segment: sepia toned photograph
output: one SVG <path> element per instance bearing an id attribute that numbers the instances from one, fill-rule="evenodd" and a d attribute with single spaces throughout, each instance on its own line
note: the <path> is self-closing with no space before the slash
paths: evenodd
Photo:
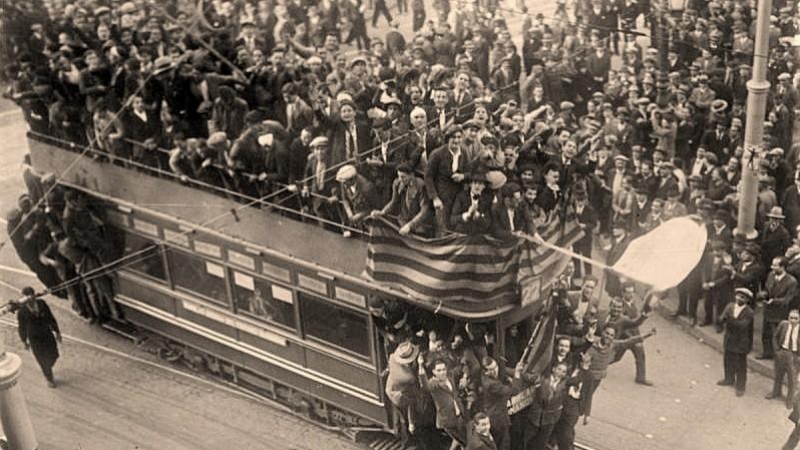
<path id="1" fill-rule="evenodd" d="M 0 246 L 0 450 L 792 450 L 800 448 L 800 150 L 800 4 L 795 0 L 7 0 L 0 3 L 0 220 L 6 228 Z"/>

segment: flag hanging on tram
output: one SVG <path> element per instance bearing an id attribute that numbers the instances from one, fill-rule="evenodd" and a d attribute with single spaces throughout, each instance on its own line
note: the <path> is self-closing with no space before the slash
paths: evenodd
<path id="1" fill-rule="evenodd" d="M 509 298 L 515 295 L 517 275 L 517 248 L 519 244 L 516 239 L 500 240 L 484 235 L 470 236 L 455 234 L 433 239 L 423 239 L 412 236 L 401 236 L 396 226 L 385 220 L 373 220 L 367 256 L 367 274 L 376 281 L 404 291 L 417 298 L 433 302 L 474 301 L 488 301 Z"/>
<path id="2" fill-rule="evenodd" d="M 376 281 L 406 292 L 417 298 L 434 302 L 453 302 L 457 301 L 482 302 L 509 299 L 519 295 L 519 283 L 522 279 L 529 287 L 532 281 L 547 284 L 561 271 L 569 258 L 547 249 L 537 249 L 536 245 L 519 239 L 502 240 L 486 235 L 469 236 L 456 234 L 434 239 L 423 239 L 413 236 L 401 236 L 396 225 L 382 219 L 371 221 L 371 232 L 367 258 L 367 275 Z M 541 236 L 549 242 L 561 246 L 569 246 L 582 236 L 582 232 L 573 221 L 564 224 L 556 216 L 545 229 Z M 538 291 L 534 294 L 529 288 L 530 296 L 538 295 Z"/>

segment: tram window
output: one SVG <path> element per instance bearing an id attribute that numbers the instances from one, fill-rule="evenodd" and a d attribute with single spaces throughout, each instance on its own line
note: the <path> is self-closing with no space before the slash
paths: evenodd
<path id="1" fill-rule="evenodd" d="M 314 296 L 298 291 L 298 297 L 301 301 L 302 321 L 306 335 L 326 342 L 340 348 L 367 358 L 369 357 L 369 338 L 367 317 L 362 314 L 352 312 L 344 308 L 334 305 Z"/>
<path id="2" fill-rule="evenodd" d="M 175 286 L 198 294 L 202 296 L 221 303 L 228 304 L 224 266 L 178 251 L 170 251 L 171 273 Z"/>
<path id="3" fill-rule="evenodd" d="M 128 265 L 126 267 L 131 270 L 136 272 L 162 281 L 166 281 L 166 270 L 163 258 L 161 252 L 161 247 L 150 240 L 131 233 L 125 233 L 125 256 L 136 254 L 136 256 L 131 256 L 131 260 L 126 260 Z"/>
<path id="4" fill-rule="evenodd" d="M 237 312 L 288 327 L 292 329 L 296 328 L 295 321 L 294 304 L 291 290 L 270 283 L 238 272 L 234 272 L 234 290 Z"/>

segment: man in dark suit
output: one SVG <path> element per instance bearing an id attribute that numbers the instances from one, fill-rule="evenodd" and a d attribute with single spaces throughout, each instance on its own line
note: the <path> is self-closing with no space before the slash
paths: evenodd
<path id="1" fill-rule="evenodd" d="M 432 200 L 435 211 L 436 229 L 437 235 L 443 235 L 446 229 L 453 205 L 458 194 L 462 190 L 465 177 L 466 162 L 460 146 L 463 133 L 460 126 L 455 125 L 448 128 L 445 134 L 445 145 L 433 151 L 428 161 L 424 179 L 428 196 Z"/>
<path id="2" fill-rule="evenodd" d="M 419 377 L 423 386 L 430 394 L 434 402 L 436 413 L 436 427 L 450 436 L 453 441 L 450 448 L 455 448 L 459 445 L 463 445 L 466 441 L 463 419 L 465 411 L 465 406 L 459 394 L 459 387 L 449 374 L 447 364 L 443 359 L 438 359 L 433 362 L 433 377 L 429 378 L 425 370 L 424 358 L 420 354 L 419 361 Z"/>
<path id="3" fill-rule="evenodd" d="M 717 122 L 714 130 L 709 130 L 704 133 L 701 139 L 700 146 L 704 148 L 709 152 L 715 154 L 720 161 L 727 162 L 734 149 L 731 148 L 731 142 L 730 137 L 726 131 L 726 124 L 723 122 Z"/>
<path id="4" fill-rule="evenodd" d="M 456 232 L 471 235 L 486 234 L 490 232 L 492 224 L 492 202 L 493 198 L 486 190 L 486 177 L 484 173 L 476 172 L 469 176 L 469 190 L 458 192 L 453 203 L 449 220 L 449 229 Z"/>
<path id="5" fill-rule="evenodd" d="M 800 223 L 800 172 L 795 174 L 794 181 L 794 185 L 789 187 L 785 190 L 781 199 L 781 205 L 783 208 L 786 218 L 785 222 L 788 229 L 794 231 Z"/>
<path id="6" fill-rule="evenodd" d="M 324 128 L 329 130 L 328 137 L 330 144 L 330 166 L 338 166 L 345 161 L 349 161 L 357 165 L 370 147 L 371 137 L 368 125 L 357 118 L 357 108 L 353 100 L 343 99 L 335 109 L 336 113 L 329 116 L 322 114 Z"/>
<path id="7" fill-rule="evenodd" d="M 524 210 L 520 207 L 522 199 L 521 187 L 516 182 L 509 182 L 501 188 L 502 200 L 493 204 L 491 218 L 492 234 L 496 237 L 504 239 L 509 238 L 516 232 L 524 232 L 529 233 L 532 231 L 527 229 Z"/>
<path id="8" fill-rule="evenodd" d="M 765 269 L 758 259 L 760 252 L 760 247 L 754 243 L 747 243 L 741 251 L 738 264 L 731 268 L 733 272 L 733 280 L 735 288 L 746 288 L 752 292 L 759 292 L 761 281 L 764 277 Z"/>
<path id="9" fill-rule="evenodd" d="M 772 272 L 768 275 L 765 285 L 766 291 L 759 293 L 759 299 L 763 301 L 762 343 L 763 347 L 763 354 L 757 359 L 770 359 L 774 358 L 773 339 L 778 324 L 787 317 L 789 305 L 796 298 L 798 291 L 797 280 L 791 275 L 786 272 L 787 260 L 784 256 L 773 258 L 771 266 Z"/>
<path id="10" fill-rule="evenodd" d="M 298 87 L 293 83 L 288 83 L 282 87 L 282 94 L 285 106 L 281 119 L 281 123 L 283 123 L 287 131 L 292 137 L 299 136 L 300 132 L 306 127 L 313 125 L 313 110 L 307 103 L 298 96 Z"/>
<path id="11" fill-rule="evenodd" d="M 556 164 L 548 163 L 543 170 L 543 177 L 545 185 L 541 190 L 539 195 L 536 199 L 536 203 L 547 213 L 550 213 L 561 201 L 563 197 L 559 183 L 560 175 L 559 168 Z"/>
<path id="12" fill-rule="evenodd" d="M 593 242 L 593 233 L 598 221 L 597 214 L 592 206 L 588 202 L 588 196 L 585 190 L 574 190 L 573 194 L 575 219 L 583 232 L 584 236 L 573 244 L 573 250 L 577 253 L 591 259 L 592 244 Z M 574 260 L 576 269 L 577 276 L 581 277 L 584 273 L 588 275 L 592 275 L 592 266 L 589 264 L 585 264 L 585 270 L 581 270 L 584 265 L 583 261 Z"/>
<path id="13" fill-rule="evenodd" d="M 567 291 L 557 308 L 558 324 L 557 333 L 562 334 L 567 334 L 565 327 L 576 316 L 581 317 L 585 322 L 596 317 L 599 306 L 599 298 L 593 298 L 593 293 L 599 281 L 593 275 L 588 275 L 583 278 L 581 287 L 579 291 Z"/>
<path id="14" fill-rule="evenodd" d="M 534 393 L 534 397 L 527 416 L 528 424 L 524 438 L 524 448 L 531 450 L 545 450 L 550 436 L 561 415 L 567 387 L 566 379 L 567 373 L 567 364 L 561 363 L 553 367 L 551 374 L 538 381 Z"/>
<path id="15" fill-rule="evenodd" d="M 720 317 L 720 321 L 723 325 L 725 330 L 724 341 L 724 378 L 716 383 L 721 386 L 735 386 L 737 396 L 743 396 L 746 388 L 747 372 L 747 355 L 752 349 L 754 312 L 747 304 L 753 299 L 752 291 L 746 288 L 737 288 L 735 295 L 736 301 L 727 305 Z"/>
<path id="16" fill-rule="evenodd" d="M 777 327 L 773 337 L 773 348 L 776 349 L 776 355 L 774 368 L 775 372 L 773 390 L 765 397 L 766 399 L 781 398 L 783 381 L 784 375 L 787 379 L 787 390 L 786 403 L 787 407 L 791 407 L 791 402 L 795 393 L 795 384 L 798 372 L 797 367 L 799 361 L 800 348 L 800 311 L 793 309 L 788 313 L 788 320 L 781 321 Z"/>
<path id="17" fill-rule="evenodd" d="M 509 450 L 511 438 L 510 432 L 511 422 L 508 411 L 508 401 L 516 390 L 520 388 L 520 381 L 518 376 L 511 380 L 505 378 L 505 374 L 501 374 L 499 365 L 495 360 L 487 356 L 483 360 L 484 371 L 481 380 L 480 398 L 483 409 L 491 421 L 491 434 L 498 450 Z"/>

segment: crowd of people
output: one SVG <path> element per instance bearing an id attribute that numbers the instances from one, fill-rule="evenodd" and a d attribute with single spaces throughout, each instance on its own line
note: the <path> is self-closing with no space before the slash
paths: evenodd
<path id="1" fill-rule="evenodd" d="M 742 338 L 725 339 L 725 383 L 746 389 L 741 358 L 752 350 L 753 308 L 763 305 L 762 358 L 776 360 L 776 387 L 769 397 L 780 397 L 782 374 L 787 374 L 791 399 L 796 375 L 800 262 L 800 175 L 793 133 L 799 103 L 797 49 L 790 45 L 797 30 L 796 3 L 775 0 L 769 22 L 769 55 L 754 55 L 755 9 L 748 1 L 690 0 L 679 14 L 659 10 L 644 0 L 558 0 L 554 16 L 531 15 L 524 6 L 485 1 L 399 1 L 394 18 L 384 0 L 245 0 L 190 3 L 104 0 L 26 1 L 11 4 L 12 31 L 5 36 L 7 96 L 21 106 L 33 135 L 73 147 L 105 163 L 124 166 L 284 208 L 287 215 L 315 221 L 349 235 L 369 218 L 384 217 L 396 223 L 400 233 L 432 238 L 449 233 L 509 235 L 520 232 L 534 234 L 558 213 L 575 219 L 586 233 L 573 249 L 586 257 L 606 249 L 611 263 L 632 239 L 675 217 L 694 213 L 708 225 L 709 245 L 704 259 L 681 286 L 678 315 Z M 639 326 L 649 312 L 628 301 L 630 285 L 610 277 L 605 286 L 614 299 L 605 320 L 587 296 L 561 296 L 559 361 L 541 373 L 507 374 L 480 345 L 470 347 L 468 370 L 460 370 L 466 357 L 452 355 L 440 339 L 396 343 L 389 375 L 429 393 L 435 408 L 435 426 L 469 448 L 542 448 L 554 435 L 561 450 L 568 448 L 577 417 L 590 415 L 590 399 L 610 363 L 632 348 L 637 364 L 637 382 L 647 385 Z M 23 259 L 49 288 L 115 260 L 114 240 L 99 213 L 89 213 L 81 193 L 60 189 L 51 175 L 40 176 L 27 167 L 29 192 L 9 218 L 12 241 Z M 117 316 L 107 278 L 92 276 L 61 291 L 88 320 Z M 748 241 L 732 233 L 742 170 L 758 171 L 757 240 Z M 745 111 L 753 58 L 767 58 L 769 88 L 766 117 L 749 119 Z M 504 405 L 511 388 L 522 381 L 537 388 L 524 433 L 515 437 Z M 410 400 L 386 388 L 407 433 L 420 432 Z M 755 160 L 743 149 L 747 120 L 763 120 L 764 136 Z M 581 292 L 595 289 L 591 266 L 576 263 L 574 276 L 582 279 Z M 402 34 L 398 17 L 410 13 L 413 32 Z M 511 31 L 510 22 L 522 22 L 522 42 Z M 390 23 L 385 34 L 375 28 L 381 14 Z M 642 39 L 645 26 L 662 40 Z M 367 5 L 373 9 L 372 30 L 367 27 Z"/>
<path id="2" fill-rule="evenodd" d="M 611 365 L 619 361 L 629 349 L 636 357 L 636 383 L 653 386 L 645 377 L 643 341 L 656 334 L 655 328 L 644 334 L 639 329 L 651 312 L 649 304 L 638 298 L 635 284 L 623 283 L 624 296 L 612 300 L 608 309 L 600 309 L 594 290 L 598 280 L 590 276 L 584 278 L 579 286 L 574 286 L 574 267 L 569 267 L 552 297 L 553 316 L 557 319 L 556 336 L 551 359 L 534 360 L 537 349 L 529 348 L 528 335 L 518 326 L 511 327 L 505 337 L 505 350 L 501 355 L 495 348 L 496 339 L 490 328 L 480 323 L 442 323 L 414 314 L 391 302 L 373 310 L 389 355 L 386 372 L 385 391 L 392 408 L 397 434 L 405 440 L 414 442 L 421 449 L 461 448 L 474 449 L 574 449 L 576 427 L 582 416 L 584 425 L 589 423 L 594 395 Z"/>

